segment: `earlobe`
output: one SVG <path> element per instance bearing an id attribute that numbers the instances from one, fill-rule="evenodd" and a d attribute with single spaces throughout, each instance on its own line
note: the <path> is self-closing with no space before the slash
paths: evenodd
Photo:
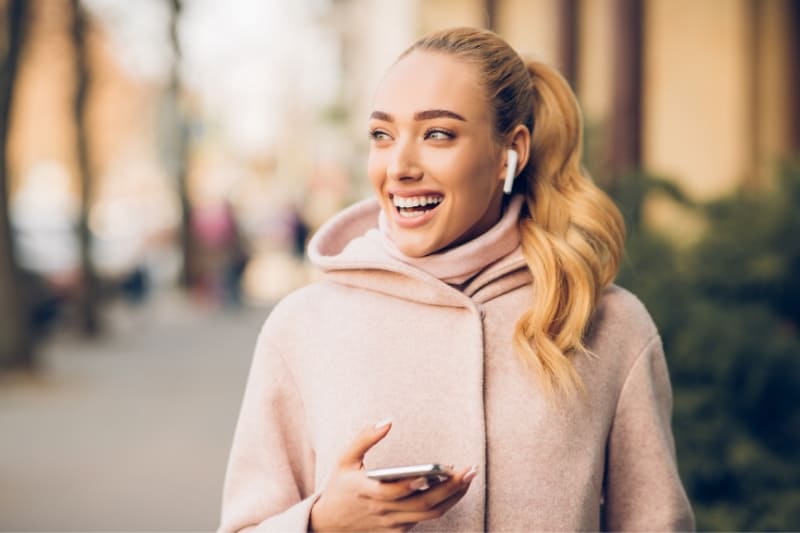
<path id="1" fill-rule="evenodd" d="M 510 195 L 512 191 L 517 169 L 518 154 L 515 150 L 509 149 L 507 152 L 507 163 L 503 190 L 505 194 Z"/>

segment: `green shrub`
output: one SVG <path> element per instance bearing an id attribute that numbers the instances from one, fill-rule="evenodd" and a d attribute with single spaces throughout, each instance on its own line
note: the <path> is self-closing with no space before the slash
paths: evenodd
<path id="1" fill-rule="evenodd" d="M 696 513 L 700 530 L 800 530 L 800 315 L 800 165 L 783 167 L 774 192 L 743 193 L 696 208 L 707 218 L 709 231 L 692 248 L 680 250 L 642 224 L 641 208 L 646 197 L 655 187 L 664 190 L 664 182 L 644 175 L 629 175 L 610 191 L 624 212 L 629 233 L 627 251 L 617 282 L 637 294 L 647 306 L 661 331 L 674 388 L 674 428 L 681 474 Z M 673 189 L 671 195 L 681 202 L 686 200 Z"/>

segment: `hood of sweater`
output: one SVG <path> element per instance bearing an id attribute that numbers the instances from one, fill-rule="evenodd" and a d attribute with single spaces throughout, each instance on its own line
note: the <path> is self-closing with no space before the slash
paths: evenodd
<path id="1" fill-rule="evenodd" d="M 509 217 L 516 221 L 521 207 L 522 199 L 515 197 L 510 203 L 501 221 L 483 235 L 459 246 L 424 258 L 408 258 L 396 249 L 379 226 L 380 206 L 375 199 L 367 199 L 353 205 L 336 215 L 322 226 L 308 244 L 308 255 L 313 265 L 320 269 L 328 279 L 341 284 L 373 291 L 404 299 L 432 305 L 473 308 L 530 282 L 531 278 L 519 245 L 515 224 L 509 224 Z M 456 265 L 456 270 L 449 268 L 447 264 Z M 464 284 L 459 287 L 450 283 Z"/>

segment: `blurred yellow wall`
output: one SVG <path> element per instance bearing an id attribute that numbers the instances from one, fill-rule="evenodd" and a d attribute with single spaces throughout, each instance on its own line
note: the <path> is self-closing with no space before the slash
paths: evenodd
<path id="1" fill-rule="evenodd" d="M 578 96 L 588 121 L 605 122 L 611 110 L 612 93 L 611 76 L 613 60 L 612 54 L 613 16 L 614 0 L 584 0 L 579 4 L 580 8 L 578 24 L 579 39 L 578 54 L 581 59 L 577 68 Z"/>
<path id="2" fill-rule="evenodd" d="M 543 59 L 560 68 L 559 15 L 563 0 L 505 0 L 497 3 L 497 29 L 516 50 L 522 54 L 532 55 L 537 59 Z"/>
<path id="3" fill-rule="evenodd" d="M 747 0 L 715 0 L 699 2 L 692 0 L 652 0 L 647 3 L 645 14 L 644 129 L 644 161 L 649 169 L 673 177 L 694 197 L 709 198 L 733 190 L 753 168 L 752 138 L 753 134 L 749 106 L 752 96 L 750 47 L 752 39 L 748 32 Z"/>

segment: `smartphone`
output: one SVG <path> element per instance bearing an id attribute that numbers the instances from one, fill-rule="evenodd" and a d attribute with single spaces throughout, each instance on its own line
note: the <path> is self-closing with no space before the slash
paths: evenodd
<path id="1" fill-rule="evenodd" d="M 424 464 L 403 466 L 368 470 L 367 475 L 369 478 L 381 481 L 394 481 L 411 478 L 420 477 L 427 477 L 437 481 L 442 481 L 450 477 L 452 473 L 450 468 L 436 463 Z"/>

